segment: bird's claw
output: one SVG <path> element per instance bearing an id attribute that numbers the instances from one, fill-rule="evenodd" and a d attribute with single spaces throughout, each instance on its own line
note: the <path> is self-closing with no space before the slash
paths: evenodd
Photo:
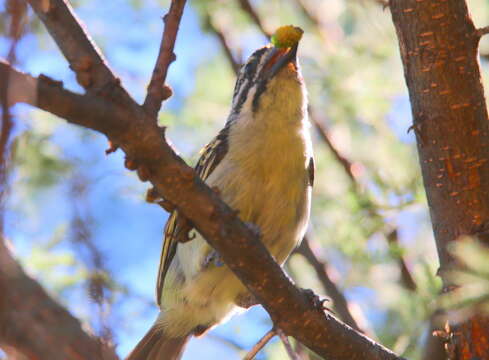
<path id="1" fill-rule="evenodd" d="M 325 303 L 330 301 L 330 299 L 325 297 L 326 298 L 321 298 L 317 295 L 310 289 L 302 289 L 302 291 L 307 298 L 311 301 L 316 309 L 321 312 L 327 311 L 334 314 L 334 311 L 330 308 L 326 306 L 325 307 Z"/>

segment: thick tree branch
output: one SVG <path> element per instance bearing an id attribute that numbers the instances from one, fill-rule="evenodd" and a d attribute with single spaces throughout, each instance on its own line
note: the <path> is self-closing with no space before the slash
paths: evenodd
<path id="1" fill-rule="evenodd" d="M 130 97 L 120 84 L 120 80 L 113 74 L 101 52 L 93 42 L 90 37 L 86 32 L 81 22 L 76 16 L 67 0 L 27 0 L 38 16 L 45 25 L 48 31 L 55 41 L 69 63 L 71 68 L 76 74 L 77 80 L 86 90 L 99 92 L 125 102 L 132 102 Z"/>
<path id="2" fill-rule="evenodd" d="M 105 102 L 91 95 L 76 95 L 45 79 L 36 79 L 9 69 L 8 65 L 1 63 L 0 82 L 8 73 L 12 74 L 28 85 L 37 82 L 37 106 L 63 117 L 68 121 L 103 133 L 118 144 L 125 151 L 127 158 L 139 164 L 140 168 L 144 168 L 148 178 L 163 197 L 176 205 L 179 211 L 190 220 L 204 237 L 221 255 L 226 263 L 263 305 L 270 315 L 275 325 L 325 358 L 346 359 L 400 359 L 395 354 L 318 309 L 308 296 L 295 287 L 256 236 L 253 230 L 240 221 L 237 212 L 229 208 L 183 161 L 165 141 L 162 130 L 147 113 L 139 107 L 128 108 Z"/>
<path id="3" fill-rule="evenodd" d="M 83 330 L 79 321 L 49 296 L 37 282 L 26 274 L 19 264 L 13 258 L 1 239 L 0 244 L 0 314 L 0 346 L 9 354 L 10 350 L 21 353 L 29 359 L 74 360 L 86 359 L 101 360 L 114 360 L 118 358 L 113 349 L 105 346 L 96 338 L 89 335 Z"/>
<path id="4" fill-rule="evenodd" d="M 151 80 L 148 86 L 148 90 L 143 107 L 150 116 L 156 117 L 161 107 L 161 102 L 171 96 L 171 89 L 165 83 L 169 66 L 176 58 L 174 48 L 177 35 L 186 0 L 172 0 L 170 8 L 168 12 L 163 18 L 165 24 L 159 52 Z"/>
<path id="5" fill-rule="evenodd" d="M 440 262 L 440 273 L 446 291 L 450 290 L 452 283 L 446 273 L 457 268 L 458 264 L 449 250 L 451 243 L 459 240 L 465 235 L 475 235 L 486 230 L 489 222 L 489 145 L 487 138 L 489 131 L 488 115 L 477 55 L 479 38 L 465 1 L 451 0 L 440 2 L 435 6 L 431 3 L 412 0 L 390 0 L 390 7 L 399 42 L 400 52 L 404 67 L 404 74 L 409 92 L 420 163 Z M 458 359 L 486 358 L 489 353 L 489 317 L 479 314 L 451 327 L 447 334 L 452 355 Z M 480 239 L 486 243 L 488 239 Z"/>

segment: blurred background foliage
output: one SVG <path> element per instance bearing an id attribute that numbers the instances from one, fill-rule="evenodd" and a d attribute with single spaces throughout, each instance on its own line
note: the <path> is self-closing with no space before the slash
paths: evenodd
<path id="1" fill-rule="evenodd" d="M 263 35 L 289 22 L 306 30 L 299 51 L 314 120 L 321 125 L 337 152 L 344 158 L 343 164 L 313 126 L 312 131 L 315 144 L 316 172 L 312 218 L 308 236 L 311 249 L 341 293 L 345 295 L 351 313 L 360 327 L 383 344 L 409 359 L 420 359 L 429 330 L 429 321 L 442 285 L 435 275 L 438 263 L 418 164 L 413 133 L 407 131 L 412 122 L 395 33 L 388 11 L 379 0 L 263 0 L 249 1 L 259 20 L 243 9 L 241 0 L 193 0 L 187 6 L 177 41 L 177 60 L 171 67 L 168 82 L 174 89 L 174 96 L 164 104 L 158 121 L 168 127 L 168 137 L 184 158 L 194 164 L 199 150 L 223 125 L 229 109 L 236 74 L 218 36 L 224 38 L 237 64 L 269 40 Z M 12 109 L 15 125 L 12 134 L 4 231 L 26 269 L 95 333 L 116 344 L 118 353 L 125 356 L 152 323 L 157 311 L 152 302 L 163 227 L 167 216 L 159 207 L 143 202 L 147 186 L 123 168 L 123 154 L 104 155 L 108 144 L 102 136 L 64 123 L 50 114 L 19 105 Z M 166 1 L 115 0 L 107 2 L 76 0 L 72 5 L 128 90 L 141 102 L 156 58 L 162 30 L 161 18 L 170 3 Z M 238 359 L 272 326 L 265 312 L 258 306 L 200 339 L 192 340 L 183 359 Z M 34 75 L 44 74 L 61 81 L 72 90 L 81 91 L 60 52 L 29 8 L 23 20 L 22 33 L 16 47 L 15 66 Z M 298 252 L 291 257 L 286 268 L 300 286 L 329 296 L 310 263 Z M 8 7 L 10 0 L 0 3 L 0 55 L 5 57 L 10 48 Z M 478 25 L 488 24 L 489 2 L 481 0 L 468 1 Z M 259 359 L 285 359 L 283 345 L 276 339 L 260 353 Z M 299 348 L 305 358 L 314 358 Z M 484 73 L 488 64 L 483 60 Z"/>

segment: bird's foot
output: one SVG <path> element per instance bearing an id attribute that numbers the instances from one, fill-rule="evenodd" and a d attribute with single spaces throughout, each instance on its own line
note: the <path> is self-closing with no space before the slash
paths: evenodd
<path id="1" fill-rule="evenodd" d="M 327 311 L 334 314 L 334 311 L 330 308 L 326 306 L 325 307 L 325 303 L 330 301 L 330 299 L 325 297 L 326 298 L 322 298 L 317 295 L 310 289 L 301 289 L 301 290 L 306 297 L 311 301 L 316 309 L 321 312 Z"/>

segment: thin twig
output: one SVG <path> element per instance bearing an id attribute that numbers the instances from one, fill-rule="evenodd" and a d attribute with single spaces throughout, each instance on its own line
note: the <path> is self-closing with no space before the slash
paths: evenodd
<path id="1" fill-rule="evenodd" d="M 90 302 L 95 304 L 99 331 L 98 335 L 102 343 L 109 347 L 113 347 L 113 332 L 108 321 L 112 306 L 112 287 L 110 284 L 111 275 L 104 263 L 104 256 L 94 240 L 91 227 L 93 221 L 88 203 L 89 181 L 83 174 L 76 174 L 70 183 L 70 194 L 72 209 L 72 218 L 70 226 L 71 234 L 70 239 L 73 247 L 78 256 L 90 272 L 87 281 L 87 286 Z M 95 315 L 93 319 L 95 322 Z"/>
<path id="2" fill-rule="evenodd" d="M 236 76 L 238 74 L 241 67 L 241 65 L 235 58 L 229 44 L 229 41 L 222 30 L 217 28 L 213 22 L 209 13 L 205 15 L 204 21 L 206 28 L 216 36 L 219 41 L 224 52 Z"/>
<path id="3" fill-rule="evenodd" d="M 273 328 L 267 332 L 253 347 L 246 355 L 243 359 L 244 360 L 252 360 L 263 347 L 277 334 L 276 330 Z"/>
<path id="4" fill-rule="evenodd" d="M 295 344 L 295 348 L 294 351 L 298 354 L 300 359 L 303 360 L 309 360 L 310 358 L 309 354 L 306 347 L 301 343 L 298 341 L 294 339 Z"/>
<path id="5" fill-rule="evenodd" d="M 303 1 L 304 0 L 295 0 L 296 3 L 303 14 L 304 16 L 308 18 L 311 23 L 315 25 L 318 29 L 322 29 L 322 24 L 318 16 L 312 11 L 310 9 Z"/>
<path id="6" fill-rule="evenodd" d="M 312 122 L 317 131 L 321 138 L 333 155 L 337 161 L 342 167 L 356 189 L 359 189 L 360 187 L 358 183 L 358 180 L 353 171 L 353 163 L 343 155 L 340 152 L 332 142 L 329 134 L 327 130 L 323 124 L 319 121 L 317 113 L 310 105 L 309 107 L 309 115 Z"/>
<path id="7" fill-rule="evenodd" d="M 152 75 L 143 107 L 150 116 L 156 117 L 161 107 L 161 102 L 171 96 L 171 90 L 165 84 L 169 66 L 172 62 L 176 60 L 176 56 L 174 52 L 174 48 L 178 31 L 186 0 L 172 0 L 170 8 L 167 14 L 163 18 L 164 24 L 164 30 L 161 42 L 158 57 Z"/>
<path id="8" fill-rule="evenodd" d="M 411 274 L 403 257 L 399 255 L 397 258 L 397 262 L 401 273 L 400 276 L 400 281 L 403 286 L 407 289 L 414 292 L 418 289 L 415 281 Z M 396 228 L 386 235 L 389 244 L 393 244 L 397 246 L 399 243 L 398 232 L 397 228 Z"/>
<path id="9" fill-rule="evenodd" d="M 299 356 L 294 350 L 292 347 L 288 338 L 280 328 L 276 329 L 276 332 L 280 338 L 291 360 L 301 360 Z"/>
<path id="10" fill-rule="evenodd" d="M 478 38 L 479 37 L 481 37 L 489 33 L 489 26 L 484 26 L 486 27 L 479 28 L 476 30 Z"/>
<path id="11" fill-rule="evenodd" d="M 243 11 L 248 14 L 257 27 L 258 27 L 265 37 L 269 38 L 271 37 L 271 33 L 266 30 L 258 14 L 255 10 L 253 6 L 251 4 L 249 0 L 238 0 Z"/>

